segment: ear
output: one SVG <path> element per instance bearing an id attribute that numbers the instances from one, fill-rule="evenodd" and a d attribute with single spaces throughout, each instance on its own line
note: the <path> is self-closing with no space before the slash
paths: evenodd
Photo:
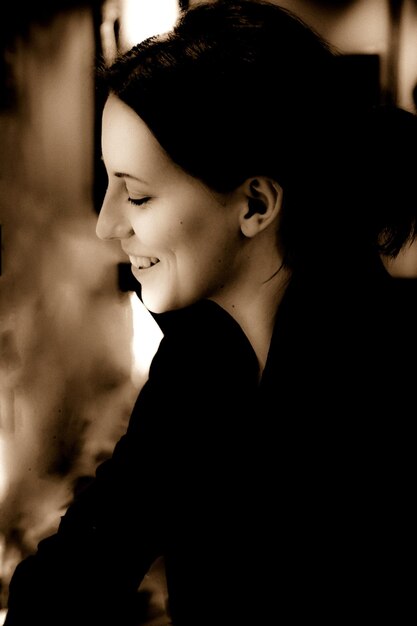
<path id="1" fill-rule="evenodd" d="M 244 236 L 249 237 L 253 237 L 266 228 L 277 219 L 281 209 L 283 193 L 281 186 L 275 180 L 262 176 L 247 179 L 242 185 L 240 190 L 243 191 L 245 204 L 240 214 L 240 227 Z"/>

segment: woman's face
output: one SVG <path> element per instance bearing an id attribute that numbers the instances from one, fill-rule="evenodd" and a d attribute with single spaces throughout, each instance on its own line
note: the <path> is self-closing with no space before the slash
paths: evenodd
<path id="1" fill-rule="evenodd" d="M 171 160 L 139 116 L 116 96 L 110 95 L 103 111 L 102 140 L 103 157 L 108 176 L 108 187 L 97 225 L 97 235 L 103 239 L 119 239 L 123 250 L 129 257 L 134 275 L 140 284 L 143 302 L 149 310 L 158 313 L 187 306 L 203 298 L 209 298 L 220 301 L 235 284 L 242 269 L 239 261 L 242 244 L 242 235 L 239 225 L 239 205 L 234 194 L 224 195 L 215 193 L 197 179 L 189 175 Z"/>

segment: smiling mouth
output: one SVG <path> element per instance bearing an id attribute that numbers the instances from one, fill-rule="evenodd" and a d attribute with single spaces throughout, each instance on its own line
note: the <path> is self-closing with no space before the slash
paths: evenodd
<path id="1" fill-rule="evenodd" d="M 142 257 L 129 255 L 130 262 L 135 268 L 139 270 L 144 269 L 148 269 L 159 263 L 159 259 L 155 257 Z"/>

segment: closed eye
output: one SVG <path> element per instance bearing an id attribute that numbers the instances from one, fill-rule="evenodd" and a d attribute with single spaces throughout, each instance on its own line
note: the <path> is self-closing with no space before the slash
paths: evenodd
<path id="1" fill-rule="evenodd" d="M 145 204 L 146 203 L 151 199 L 150 197 L 134 198 L 128 197 L 128 202 L 136 206 L 140 206 Z"/>

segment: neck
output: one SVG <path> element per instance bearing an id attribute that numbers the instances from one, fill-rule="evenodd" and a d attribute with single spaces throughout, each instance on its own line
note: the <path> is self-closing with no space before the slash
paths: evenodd
<path id="1" fill-rule="evenodd" d="M 239 324 L 249 340 L 257 356 L 261 376 L 265 367 L 274 327 L 276 313 L 286 290 L 290 276 L 290 272 L 286 268 L 282 267 L 277 263 L 276 267 L 257 276 L 255 280 L 249 276 L 243 284 L 239 283 L 234 290 L 228 293 L 227 297 L 220 300 L 215 299 Z"/>

